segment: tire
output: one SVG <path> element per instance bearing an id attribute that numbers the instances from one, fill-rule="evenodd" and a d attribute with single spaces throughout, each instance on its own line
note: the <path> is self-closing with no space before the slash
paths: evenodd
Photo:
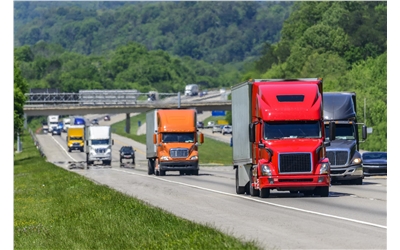
<path id="1" fill-rule="evenodd" d="M 197 169 L 198 170 L 193 170 L 192 173 L 194 175 L 198 175 L 199 174 L 199 170 Z"/>
<path id="2" fill-rule="evenodd" d="M 153 175 L 154 173 L 154 161 L 152 159 L 148 159 L 148 175 Z"/>
<path id="3" fill-rule="evenodd" d="M 71 150 L 72 149 L 68 148 L 68 152 L 71 152 Z"/>
<path id="4" fill-rule="evenodd" d="M 270 189 L 266 188 L 262 188 L 264 189 L 259 190 L 259 197 L 262 198 L 269 198 L 270 194 Z"/>
<path id="5" fill-rule="evenodd" d="M 317 194 L 318 194 L 322 197 L 328 197 L 329 195 L 329 186 L 325 186 L 323 187 L 318 187 L 317 190 Z"/>
<path id="6" fill-rule="evenodd" d="M 352 180 L 352 184 L 358 185 L 362 185 L 363 183 L 363 178 L 360 178 Z"/>
<path id="7" fill-rule="evenodd" d="M 236 192 L 238 194 L 245 194 L 245 187 L 243 187 L 239 186 L 238 171 L 239 171 L 238 168 L 236 168 L 235 175 Z"/>
<path id="8" fill-rule="evenodd" d="M 159 173 L 160 171 L 160 176 L 165 176 L 166 172 L 165 170 L 160 170 Z"/>

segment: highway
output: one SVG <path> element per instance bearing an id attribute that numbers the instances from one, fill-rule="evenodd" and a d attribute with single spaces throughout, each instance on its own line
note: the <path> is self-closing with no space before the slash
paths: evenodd
<path id="1" fill-rule="evenodd" d="M 199 176 L 180 176 L 175 172 L 167 172 L 166 176 L 147 175 L 147 162 L 145 156 L 146 146 L 127 138 L 114 134 L 113 158 L 112 167 L 93 166 L 88 169 L 80 168 L 69 168 L 68 161 L 85 161 L 85 154 L 77 151 L 69 153 L 66 149 L 65 132 L 60 137 L 47 134 L 38 134 L 37 137 L 48 161 L 64 169 L 81 175 L 99 184 L 104 185 L 187 219 L 212 226 L 228 234 L 247 240 L 255 240 L 265 249 L 387 249 L 387 177 L 366 177 L 362 185 L 332 185 L 329 197 L 304 197 L 300 194 L 291 194 L 287 192 L 272 191 L 269 199 L 235 194 L 235 174 L 231 166 L 200 166 Z M 136 150 L 137 166 L 120 167 L 118 151 L 122 145 L 132 145 Z M 215 134 L 213 136 L 208 128 L 201 131 L 208 136 L 221 137 L 220 140 L 229 140 L 231 136 Z M 109 124 L 121 119 L 115 114 L 108 123 L 100 120 L 100 124 Z"/>

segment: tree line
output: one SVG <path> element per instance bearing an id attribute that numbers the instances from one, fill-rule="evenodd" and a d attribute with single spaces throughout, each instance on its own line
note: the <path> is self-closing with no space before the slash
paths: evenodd
<path id="1" fill-rule="evenodd" d="M 161 92 L 181 92 L 187 83 L 198 83 L 204 88 L 229 87 L 250 78 L 324 78 L 324 91 L 354 91 L 357 95 L 357 118 L 374 130 L 360 147 L 365 150 L 387 150 L 387 13 L 387 2 L 292 2 L 263 5 L 269 11 L 262 13 L 250 3 L 237 6 L 231 3 L 222 7 L 222 2 L 137 3 L 126 4 L 120 3 L 105 8 L 100 5 L 81 7 L 66 5 L 61 7 L 35 8 L 29 15 L 16 6 L 15 16 L 22 16 L 17 23 L 15 56 L 21 76 L 26 79 L 29 87 L 48 88 L 58 88 L 66 92 L 76 92 L 80 89 L 137 89 L 143 92 L 154 90 Z M 91 21 L 107 13 L 110 26 L 114 27 L 113 31 L 102 30 L 102 36 L 108 36 L 102 50 L 95 44 L 94 31 L 76 36 L 72 40 L 62 35 L 64 43 L 53 39 L 58 36 L 51 28 L 58 27 L 58 32 L 66 25 L 79 26 L 91 16 L 87 13 L 92 13 Z M 195 53 L 184 46 L 178 46 L 177 39 L 172 43 L 164 43 L 165 47 L 153 47 L 146 39 L 152 37 L 166 40 L 178 37 L 179 43 L 184 41 L 189 46 L 194 40 L 198 43 L 191 47 L 200 51 Z M 49 34 L 49 39 L 23 40 L 31 34 L 34 26 Z M 224 29 L 212 34 L 212 23 L 207 23 L 213 16 Z M 231 40 L 239 50 L 223 50 Z M 84 39 L 91 40 L 90 50 L 83 50 Z M 255 37 L 248 33 L 260 31 L 256 29 L 251 31 L 251 27 L 259 27 L 263 31 Z M 228 33 L 229 27 L 237 27 L 241 32 Z M 123 20 L 131 23 L 123 28 L 117 25 Z M 31 10 L 33 2 L 23 3 L 27 10 Z M 236 43 L 251 38 L 250 45 Z M 280 21 L 265 23 L 268 18 L 275 18 Z M 79 18 L 73 15 L 78 9 L 81 13 Z M 166 10 L 179 16 L 164 14 Z M 45 25 L 46 20 L 53 20 L 52 24 Z M 187 41 L 182 33 L 192 37 Z M 219 52 L 227 54 L 220 58 Z M 366 104 L 364 114 L 364 99 Z"/>

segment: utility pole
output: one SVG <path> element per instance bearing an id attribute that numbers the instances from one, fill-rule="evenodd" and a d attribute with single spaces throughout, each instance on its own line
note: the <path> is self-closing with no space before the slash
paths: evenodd
<path id="1" fill-rule="evenodd" d="M 366 124 L 366 98 L 364 98 L 364 124 Z"/>

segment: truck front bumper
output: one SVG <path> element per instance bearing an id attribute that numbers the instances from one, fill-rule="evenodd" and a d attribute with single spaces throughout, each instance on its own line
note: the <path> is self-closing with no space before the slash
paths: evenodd
<path id="1" fill-rule="evenodd" d="M 260 176 L 258 179 L 258 183 L 254 183 L 261 189 L 264 188 L 275 189 L 283 191 L 288 190 L 298 190 L 305 189 L 303 190 L 311 189 L 322 186 L 330 186 L 330 176 L 326 175 L 313 175 L 291 176 L 286 176 L 280 175 L 278 176 Z"/>
<path id="2" fill-rule="evenodd" d="M 88 160 L 91 161 L 111 161 L 111 157 L 109 156 L 90 156 L 89 154 Z"/>
<path id="3" fill-rule="evenodd" d="M 333 166 L 333 168 L 331 165 L 331 176 L 332 180 L 349 180 L 363 178 L 364 176 L 363 169 L 362 165 L 352 165 L 354 166 L 343 167 L 339 167 L 337 168 Z"/>
<path id="4" fill-rule="evenodd" d="M 168 171 L 172 171 L 191 170 L 198 170 L 199 168 L 198 161 L 167 161 L 163 162 L 160 162 L 159 165 L 160 170 Z"/>

